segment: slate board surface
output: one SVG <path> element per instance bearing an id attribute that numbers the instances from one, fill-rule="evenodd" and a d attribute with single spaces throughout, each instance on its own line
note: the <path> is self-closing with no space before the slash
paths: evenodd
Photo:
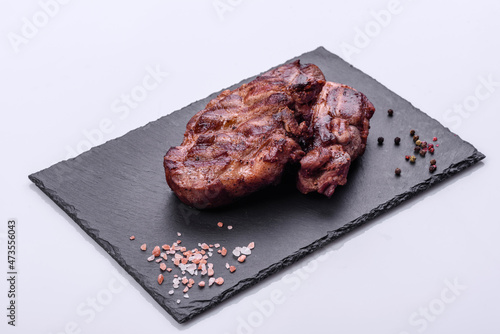
<path id="1" fill-rule="evenodd" d="M 323 48 L 319 48 L 294 59 L 318 65 L 328 80 L 349 85 L 366 94 L 377 110 L 371 122 L 371 130 L 365 155 L 353 162 L 346 186 L 339 187 L 331 199 L 316 194 L 304 195 L 295 189 L 293 179 L 286 179 L 283 184 L 262 191 L 228 207 L 209 211 L 200 211 L 190 208 L 179 201 L 164 180 L 163 157 L 169 147 L 180 144 L 188 120 L 219 93 L 214 94 L 80 155 L 33 174 L 28 177 L 107 252 L 178 322 L 184 322 L 272 274 L 420 192 L 477 162 L 485 157 L 472 146 L 375 80 Z M 210 261 L 214 263 L 215 277 L 223 276 L 226 282 L 221 286 L 189 289 L 189 300 L 182 297 L 182 284 L 172 297 L 167 293 L 172 287 L 172 278 L 177 269 L 165 274 L 165 281 L 161 286 L 157 282 L 159 264 L 146 261 L 154 245 L 172 244 L 179 238 L 188 249 L 198 247 L 198 243 L 219 243 L 229 250 L 225 259 L 215 252 Z M 405 161 L 404 156 L 413 152 L 414 143 L 409 135 L 410 129 L 415 129 L 422 139 L 432 142 L 434 136 L 438 137 L 436 152 L 423 158 L 418 156 L 415 165 Z M 226 262 L 237 264 L 236 260 L 230 253 L 234 247 L 247 245 L 251 241 L 255 242 L 255 248 L 244 264 L 237 265 L 237 271 L 231 275 L 224 267 Z M 433 175 L 428 171 L 429 161 L 434 158 L 438 161 L 437 170 Z M 396 167 L 403 169 L 400 178 L 393 175 Z M 393 140 L 397 136 L 402 138 L 400 146 L 394 146 Z M 377 145 L 378 136 L 386 137 L 384 145 Z M 142 243 L 148 243 L 148 251 L 142 252 L 139 248 Z M 394 117 L 387 117 L 389 107 L 395 111 Z M 232 89 L 254 78 L 250 78 L 229 88 Z M 217 228 L 219 220 L 225 224 L 224 228 Z M 137 240 L 129 241 L 130 235 L 135 235 Z M 226 225 L 233 225 L 233 230 L 227 230 Z"/>

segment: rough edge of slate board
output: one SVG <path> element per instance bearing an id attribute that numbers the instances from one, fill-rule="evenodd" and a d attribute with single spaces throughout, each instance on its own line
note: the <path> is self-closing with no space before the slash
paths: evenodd
<path id="1" fill-rule="evenodd" d="M 328 231 L 326 235 L 307 246 L 302 248 L 278 262 L 259 272 L 256 276 L 242 280 L 230 289 L 212 299 L 206 306 L 195 309 L 188 317 L 178 318 L 176 314 L 166 307 L 162 301 L 164 297 L 145 288 L 145 284 L 133 273 L 133 269 L 125 265 L 117 249 L 106 241 L 98 237 L 83 219 L 79 219 L 73 206 L 65 203 L 55 192 L 45 188 L 43 182 L 36 177 L 34 173 L 27 177 L 71 218 L 128 273 L 133 277 L 157 303 L 179 323 L 184 323 L 198 315 L 238 293 L 258 283 L 271 275 L 296 262 L 309 254 L 359 227 L 383 213 L 436 184 L 475 164 L 486 157 L 486 156 L 474 148 L 473 154 L 460 162 L 449 166 L 441 172 L 433 175 L 421 183 L 415 185 L 408 191 L 397 196 L 373 209 L 369 212 L 333 231 Z M 158 120 L 181 112 L 185 108 L 199 103 L 207 98 L 193 102 L 184 107 L 134 130 L 129 131 L 129 133 L 139 130 Z M 318 52 L 345 61 L 338 56 L 330 52 L 323 47 L 319 47 L 314 50 L 306 53 Z M 390 90 L 375 79 L 349 64 L 352 69 L 361 73 L 390 91 Z M 217 92 L 206 97 L 212 99 L 221 92 Z M 250 79 L 250 78 L 241 81 L 234 86 L 239 86 Z M 414 106 L 409 102 L 411 106 L 428 117 L 432 118 Z M 285 62 L 286 63 L 299 59 L 302 55 Z M 459 137 L 463 142 L 473 146 Z M 113 141 L 120 138 L 109 140 Z"/>

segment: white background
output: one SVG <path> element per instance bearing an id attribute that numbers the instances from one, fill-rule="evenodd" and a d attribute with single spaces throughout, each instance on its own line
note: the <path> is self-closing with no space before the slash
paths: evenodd
<path id="1" fill-rule="evenodd" d="M 6 224 L 9 217 L 18 219 L 18 316 L 16 329 L 6 325 L 7 285 L 2 273 L 0 283 L 1 333 L 203 333 L 389 333 L 500 333 L 500 242 L 498 155 L 500 86 L 499 1 L 401 1 L 394 9 L 389 0 L 341 1 L 266 1 L 262 0 L 180 1 L 72 1 L 59 7 L 45 23 L 38 0 L 0 0 L 1 186 L 1 269 L 6 272 Z M 110 140 L 212 93 L 321 45 L 347 60 L 456 132 L 488 156 L 485 161 L 380 217 L 367 226 L 220 305 L 185 325 L 178 325 L 66 215 L 29 182 L 27 175 L 74 155 L 89 145 L 86 133 L 93 133 L 93 146 Z M 170 74 L 127 114 L 113 112 L 112 104 L 141 84 L 150 65 Z M 381 25 L 372 13 L 393 10 Z M 24 18 L 41 26 L 37 31 L 26 31 Z M 100 298 L 99 310 L 92 314 L 89 300 Z M 481 81 L 489 78 L 497 84 L 487 88 Z M 458 291 L 448 290 L 447 284 L 459 284 Z M 352 55 L 345 51 L 348 44 L 357 49 Z M 109 123 L 105 133 L 99 130 L 100 123 Z M 364 29 L 370 35 L 364 41 L 359 33 Z M 452 108 L 466 104 L 461 113 Z M 270 297 L 280 295 L 279 303 Z"/>

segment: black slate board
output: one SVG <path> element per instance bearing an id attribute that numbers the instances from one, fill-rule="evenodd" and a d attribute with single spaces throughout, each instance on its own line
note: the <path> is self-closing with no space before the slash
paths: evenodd
<path id="1" fill-rule="evenodd" d="M 182 323 L 296 261 L 304 256 L 420 192 L 481 160 L 485 157 L 472 146 L 375 80 L 358 70 L 323 48 L 296 57 L 303 63 L 314 63 L 320 67 L 328 80 L 347 84 L 366 94 L 377 110 L 371 122 L 371 130 L 366 153 L 351 166 L 347 186 L 339 187 L 331 200 L 319 195 L 303 195 L 296 190 L 293 180 L 288 180 L 279 186 L 266 189 L 229 207 L 210 211 L 199 211 L 182 204 L 170 190 L 164 179 L 163 157 L 168 148 L 180 144 L 188 119 L 206 105 L 217 93 L 95 148 L 74 158 L 33 174 L 28 177 L 107 252 L 177 321 Z M 170 244 L 178 239 L 189 249 L 197 247 L 200 242 L 223 244 L 229 251 L 225 259 L 216 253 L 211 259 L 216 270 L 216 276 L 222 275 L 225 279 L 224 285 L 201 289 L 196 286 L 189 291 L 189 299 L 182 298 L 182 284 L 172 297 L 169 293 L 174 272 L 165 275 L 165 282 L 160 287 L 156 280 L 160 272 L 158 264 L 146 261 L 154 245 Z M 437 137 L 439 146 L 433 156 L 418 157 L 415 165 L 405 161 L 404 156 L 413 152 L 414 143 L 409 135 L 410 129 L 415 129 L 422 139 L 431 141 L 433 136 Z M 234 247 L 247 245 L 252 240 L 257 245 L 250 257 L 231 275 L 224 267 L 225 263 L 237 263 L 230 253 Z M 429 161 L 433 158 L 438 161 L 438 169 L 433 175 L 428 172 Z M 216 227 L 218 221 L 234 226 L 232 230 Z M 397 136 L 402 137 L 401 146 L 395 146 L 392 139 Z M 149 245 L 147 253 L 140 251 L 139 246 L 144 242 Z M 393 172 L 397 166 L 402 169 L 402 177 L 396 177 Z M 384 145 L 377 145 L 378 136 L 386 137 Z M 394 118 L 387 117 L 389 107 L 395 110 Z M 232 89 L 254 78 L 250 78 L 229 88 Z M 129 241 L 130 235 L 135 235 L 137 240 Z"/>

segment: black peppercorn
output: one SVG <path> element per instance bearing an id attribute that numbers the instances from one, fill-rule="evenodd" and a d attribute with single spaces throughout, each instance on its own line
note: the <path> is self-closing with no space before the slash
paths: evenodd
<path id="1" fill-rule="evenodd" d="M 433 158 L 430 162 L 431 165 L 435 165 L 436 164 L 436 160 L 434 159 Z"/>
<path id="2" fill-rule="evenodd" d="M 384 141 L 384 138 L 382 137 L 378 137 L 378 139 L 377 140 L 379 145 L 382 145 Z"/>
<path id="3" fill-rule="evenodd" d="M 419 137 L 420 136 L 417 135 L 413 136 L 413 140 L 415 143 L 418 139 L 419 141 Z"/>
<path id="4" fill-rule="evenodd" d="M 388 109 L 388 116 L 391 117 L 393 116 L 393 110 L 392 109 Z"/>
<path id="5" fill-rule="evenodd" d="M 422 157 L 426 157 L 425 156 L 427 152 L 427 150 L 423 149 L 421 149 L 420 152 L 419 152 Z"/>
<path id="6" fill-rule="evenodd" d="M 421 149 L 419 146 L 415 146 L 414 151 L 415 153 L 419 153 Z"/>
<path id="7" fill-rule="evenodd" d="M 411 130 L 410 132 L 410 136 L 414 136 L 415 134 L 415 130 Z"/>
<path id="8" fill-rule="evenodd" d="M 395 145 L 399 145 L 401 140 L 401 138 L 400 137 L 396 137 L 394 140 Z"/>
<path id="9" fill-rule="evenodd" d="M 395 175 L 400 176 L 401 174 L 401 169 L 400 168 L 396 168 L 395 171 Z"/>
<path id="10" fill-rule="evenodd" d="M 432 174 L 436 169 L 437 167 L 435 165 L 431 165 L 429 168 L 429 170 Z"/>
<path id="11" fill-rule="evenodd" d="M 425 141 L 421 141 L 421 146 L 422 148 L 426 148 L 428 145 L 429 144 Z"/>

